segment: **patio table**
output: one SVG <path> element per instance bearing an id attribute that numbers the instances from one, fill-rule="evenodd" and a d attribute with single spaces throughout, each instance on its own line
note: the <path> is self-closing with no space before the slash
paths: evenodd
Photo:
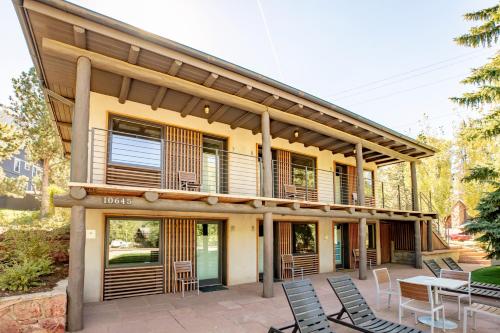
<path id="1" fill-rule="evenodd" d="M 449 289 L 456 289 L 463 286 L 467 285 L 469 283 L 466 281 L 444 278 L 441 278 L 425 276 L 416 276 L 411 278 L 403 279 L 402 281 L 430 286 L 433 290 L 434 296 L 434 303 L 437 304 L 439 302 L 437 290 L 438 288 Z M 435 319 L 434 322 L 434 327 L 439 328 L 452 329 L 454 329 L 458 327 L 457 323 L 451 320 Z M 431 316 L 421 316 L 417 319 L 422 323 L 430 326 L 432 320 Z"/>

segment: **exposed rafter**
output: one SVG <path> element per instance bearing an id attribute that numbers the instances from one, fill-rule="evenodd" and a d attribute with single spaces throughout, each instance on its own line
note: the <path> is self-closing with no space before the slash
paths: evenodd
<path id="1" fill-rule="evenodd" d="M 74 106 L 74 100 L 70 99 L 60 95 L 53 91 L 49 89 L 44 89 L 45 93 L 52 98 L 66 105 L 71 108 L 75 107 Z"/>
<path id="2" fill-rule="evenodd" d="M 76 46 L 80 48 L 85 49 L 87 48 L 86 35 L 86 31 L 84 28 L 77 26 L 73 26 L 73 34 L 75 46 Z"/>
<path id="3" fill-rule="evenodd" d="M 183 108 L 181 112 L 181 117 L 185 117 L 190 114 L 195 107 L 200 101 L 201 100 L 199 97 L 193 96 L 186 104 Z M 211 87 L 215 81 L 216 81 L 219 76 L 215 73 L 211 73 L 205 80 L 203 84 L 206 87 Z"/>
<path id="4" fill-rule="evenodd" d="M 127 100 L 130 88 L 131 81 L 131 77 L 123 76 L 119 96 L 119 102 L 123 104 Z M 129 51 L 128 60 L 127 58 L 128 63 L 132 64 L 136 64 L 140 52 L 140 48 L 134 45 L 131 45 Z"/>
<path id="5" fill-rule="evenodd" d="M 56 122 L 59 127 L 68 128 L 70 129 L 72 125 L 72 123 L 68 122 L 56 121 L 58 122 Z"/>
<path id="6" fill-rule="evenodd" d="M 303 109 L 303 105 L 301 104 L 296 104 L 292 106 L 285 111 L 292 114 L 296 114 L 298 113 Z"/>
<path id="7" fill-rule="evenodd" d="M 277 130 L 272 130 L 271 133 L 272 137 L 275 138 L 283 136 L 284 133 L 291 130 L 298 130 L 298 128 L 296 127 L 291 127 L 289 124 L 283 123 L 282 124 Z"/>
<path id="8" fill-rule="evenodd" d="M 315 144 L 316 140 L 317 140 L 322 137 L 323 137 L 323 135 L 318 133 L 313 132 L 314 134 L 313 136 L 311 133 L 311 135 L 307 137 L 303 136 L 301 142 L 303 142 L 304 146 L 307 147 L 312 145 Z"/>
<path id="9" fill-rule="evenodd" d="M 243 126 L 246 123 L 250 121 L 256 117 L 256 115 L 252 113 L 248 112 L 244 114 L 237 119 L 230 125 L 231 129 L 235 129 L 235 128 Z"/>
<path id="10" fill-rule="evenodd" d="M 225 105 L 221 105 L 218 110 L 216 110 L 208 119 L 208 123 L 212 123 L 220 118 L 230 107 L 231 106 Z M 248 85 L 245 85 L 239 89 L 235 95 L 239 97 L 243 97 L 249 93 L 252 89 L 252 87 Z"/>
<path id="11" fill-rule="evenodd" d="M 315 120 L 315 121 L 324 115 L 322 112 L 314 112 L 314 113 L 307 117 L 307 118 L 311 120 Z"/>
<path id="12" fill-rule="evenodd" d="M 298 142 L 300 142 L 299 141 L 303 143 L 315 136 L 320 135 L 319 133 L 312 131 L 307 131 L 303 133 L 299 133 L 298 137 L 294 137 L 294 136 L 289 140 L 291 143 Z"/>
<path id="13" fill-rule="evenodd" d="M 159 87 L 151 105 L 152 110 L 156 110 L 161 104 L 167 91 L 167 87 Z M 176 61 L 173 61 L 168 71 L 167 70 L 167 74 L 172 76 L 176 76 L 180 69 L 183 63 L 178 60 L 174 60 Z"/>
<path id="14" fill-rule="evenodd" d="M 279 96 L 274 94 L 265 98 L 261 103 L 262 104 L 267 106 L 271 106 L 272 105 L 279 100 Z M 256 125 L 251 129 L 253 134 L 256 135 L 254 134 L 260 133 L 261 130 L 260 117 L 257 125 Z"/>

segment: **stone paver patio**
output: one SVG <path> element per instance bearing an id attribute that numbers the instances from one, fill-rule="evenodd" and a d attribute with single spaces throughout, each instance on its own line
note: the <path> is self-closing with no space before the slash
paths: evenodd
<path id="1" fill-rule="evenodd" d="M 254 283 L 230 287 L 228 290 L 205 293 L 201 293 L 199 297 L 192 293 L 183 298 L 179 295 L 155 295 L 103 302 L 86 304 L 85 309 L 85 333 L 96 332 L 125 333 L 130 332 L 147 333 L 166 332 L 170 333 L 201 332 L 267 332 L 270 326 L 280 327 L 292 323 L 292 315 L 279 283 L 275 283 L 275 298 L 265 299 L 259 296 L 261 292 L 261 284 Z M 391 309 L 387 309 L 385 298 L 382 299 L 381 308 L 377 309 L 375 303 L 375 284 L 371 271 L 369 271 L 368 280 L 361 281 L 356 278 L 358 271 L 321 274 L 311 277 L 321 302 L 327 314 L 338 311 L 340 305 L 325 278 L 332 275 L 350 274 L 373 310 L 381 317 L 397 322 L 397 310 L 398 298 L 394 299 Z M 404 265 L 383 265 L 388 267 L 393 280 L 418 275 L 431 275 L 427 269 L 418 270 Z M 500 323 L 478 317 L 476 333 L 493 332 L 498 329 Z M 445 302 L 446 317 L 457 322 L 457 302 Z M 403 323 L 430 332 L 430 328 L 422 324 L 415 325 L 413 316 L 407 313 Z M 335 332 L 355 332 L 349 328 L 332 323 Z M 445 331 L 452 333 L 462 332 L 462 322 L 458 322 L 458 329 Z M 474 270 L 478 265 L 463 265 L 465 269 Z M 473 332 L 470 326 L 468 332 Z M 434 332 L 443 332 L 438 329 Z"/>

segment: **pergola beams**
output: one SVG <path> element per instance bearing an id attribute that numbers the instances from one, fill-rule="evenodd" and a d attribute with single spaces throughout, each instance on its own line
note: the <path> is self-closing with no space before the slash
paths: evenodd
<path id="1" fill-rule="evenodd" d="M 80 48 L 85 49 L 87 48 L 86 37 L 86 31 L 84 28 L 77 26 L 73 26 L 73 34 L 75 47 L 76 46 Z"/>
<path id="2" fill-rule="evenodd" d="M 156 110 L 161 104 L 167 91 L 167 87 L 159 87 L 151 105 L 152 110 Z M 178 60 L 174 60 L 169 69 L 167 73 L 167 74 L 172 76 L 176 76 L 180 69 L 183 63 L 182 62 Z"/>
<path id="3" fill-rule="evenodd" d="M 181 117 L 185 117 L 190 114 L 195 107 L 200 101 L 201 100 L 199 97 L 193 96 L 186 104 L 183 108 L 181 112 Z M 211 73 L 205 80 L 203 84 L 203 86 L 210 88 L 219 76 L 215 73 Z"/>
<path id="4" fill-rule="evenodd" d="M 123 104 L 127 100 L 130 88 L 131 81 L 131 77 L 123 76 L 119 96 L 119 102 Z M 140 51 L 140 48 L 136 46 L 132 45 L 131 44 L 127 61 L 131 64 L 136 64 L 137 62 Z"/>

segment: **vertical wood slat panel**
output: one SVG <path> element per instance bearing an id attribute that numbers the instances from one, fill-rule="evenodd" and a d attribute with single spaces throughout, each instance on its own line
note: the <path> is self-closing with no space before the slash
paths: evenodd
<path id="1" fill-rule="evenodd" d="M 179 189 L 178 172 L 181 171 L 192 172 L 196 174 L 198 183 L 201 181 L 202 157 L 202 141 L 203 137 L 201 132 L 181 128 L 170 126 L 166 126 L 165 131 L 165 180 L 167 189 Z"/>
<path id="2" fill-rule="evenodd" d="M 391 240 L 394 241 L 395 250 L 414 251 L 415 247 L 414 227 L 413 222 L 407 222 L 400 221 L 391 224 Z"/>
<path id="3" fill-rule="evenodd" d="M 353 196 L 352 194 L 357 192 L 356 183 L 356 168 L 353 166 L 347 166 L 347 170 L 348 194 L 348 204 L 353 205 L 354 205 Z"/>
<path id="4" fill-rule="evenodd" d="M 285 198 L 285 194 L 284 185 L 292 184 L 291 158 L 291 154 L 289 151 L 277 150 L 276 152 L 277 164 L 276 168 L 277 172 L 277 177 L 278 185 L 277 183 L 278 195 L 279 198 Z"/>
<path id="5" fill-rule="evenodd" d="M 278 222 L 279 238 L 279 270 L 281 279 L 291 278 L 291 275 L 289 271 L 283 273 L 282 270 L 281 256 L 285 254 L 292 254 L 292 244 L 291 223 L 287 222 Z"/>
<path id="6" fill-rule="evenodd" d="M 353 250 L 359 248 L 359 223 L 350 223 L 348 228 L 349 240 L 349 267 L 355 269 L 354 265 L 354 261 Z M 369 260 L 371 260 L 372 266 L 376 266 L 377 262 L 377 249 L 367 249 L 367 265 L 369 265 Z"/>
<path id="7" fill-rule="evenodd" d="M 192 219 L 184 219 L 168 218 L 165 223 L 167 232 L 165 237 L 166 241 L 166 256 L 165 260 L 166 264 L 165 292 L 169 293 L 174 291 L 174 274 L 173 263 L 176 261 L 191 261 L 193 266 L 193 272 L 196 277 L 196 220 Z M 180 290 L 179 285 L 177 290 Z"/>

